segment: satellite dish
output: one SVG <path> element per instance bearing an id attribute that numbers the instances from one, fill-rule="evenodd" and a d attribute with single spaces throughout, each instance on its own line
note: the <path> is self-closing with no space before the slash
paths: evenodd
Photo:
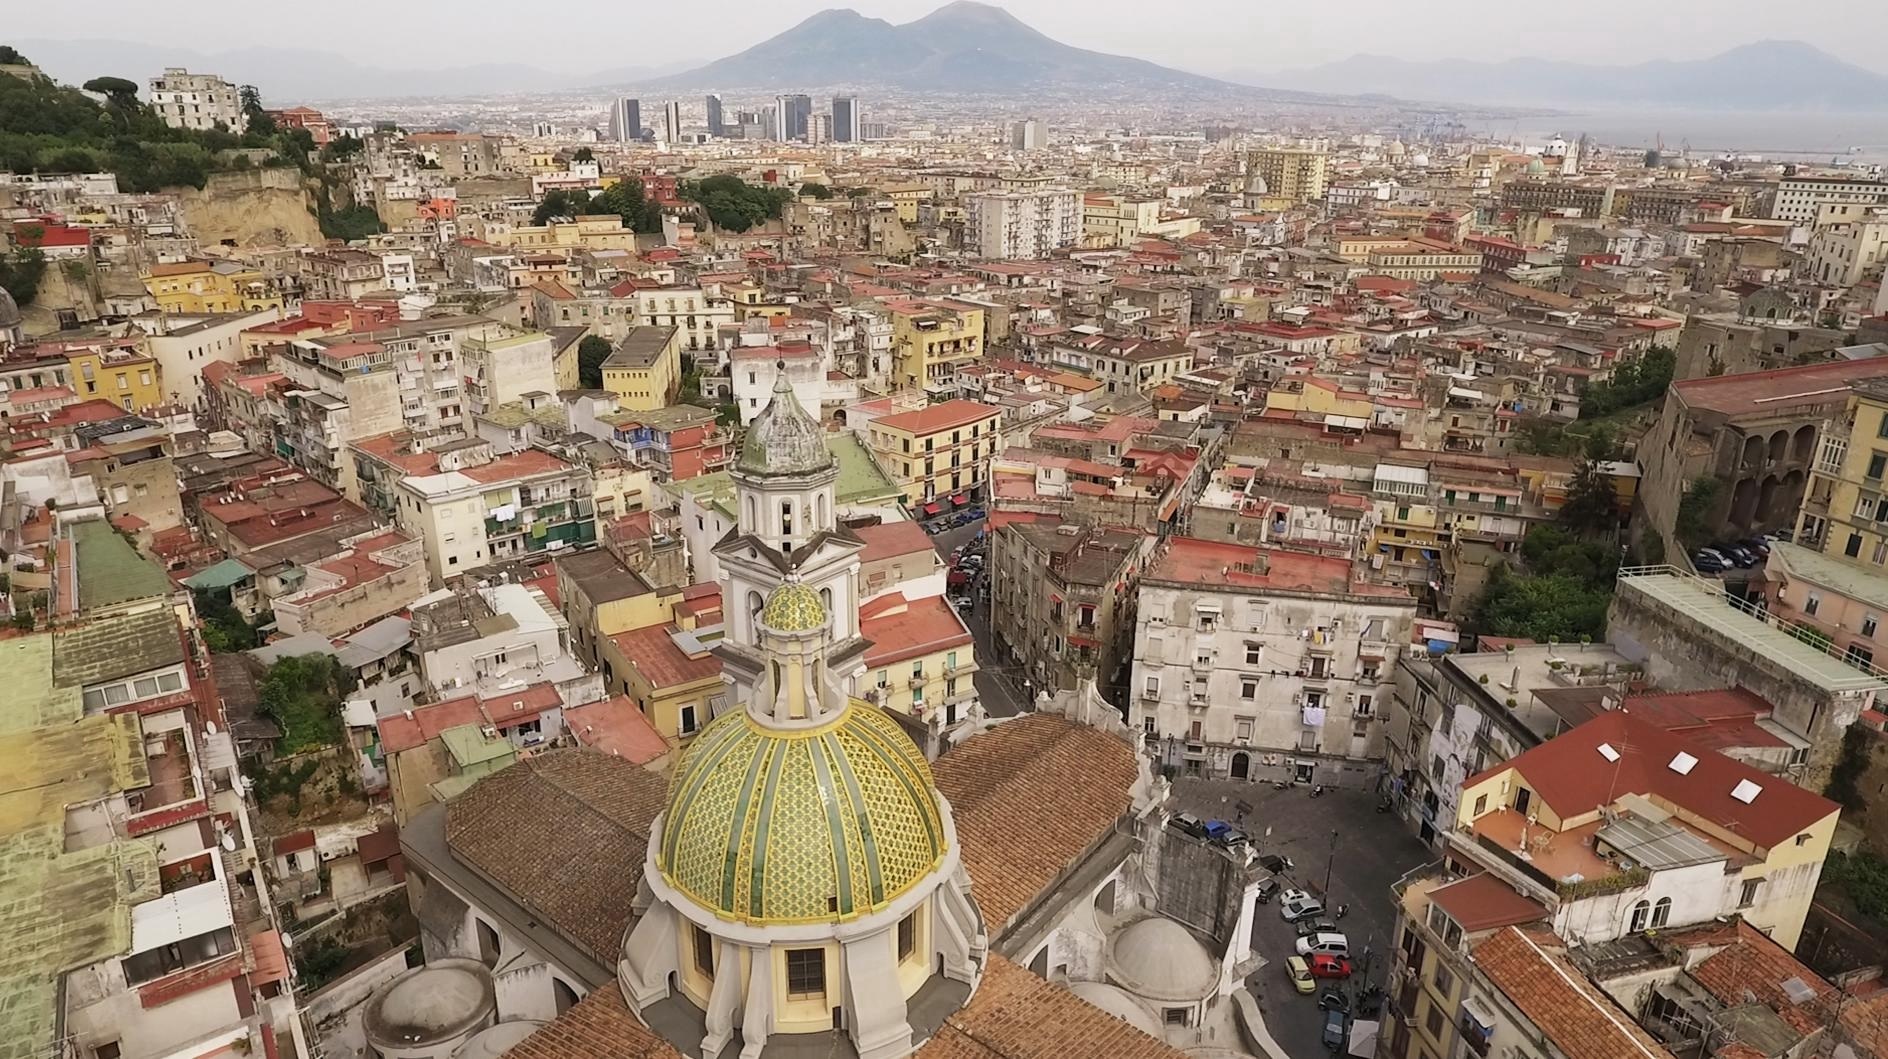
<path id="1" fill-rule="evenodd" d="M 217 732 L 217 727 L 213 721 L 205 721 L 204 728 L 207 735 L 215 735 Z"/>
<path id="2" fill-rule="evenodd" d="M 281 942 L 285 948 L 292 948 L 294 944 L 292 936 L 288 932 L 278 931 Z"/>
<path id="3" fill-rule="evenodd" d="M 236 848 L 236 842 L 234 838 L 233 833 L 225 832 L 221 839 L 222 848 L 227 851 L 233 852 Z"/>

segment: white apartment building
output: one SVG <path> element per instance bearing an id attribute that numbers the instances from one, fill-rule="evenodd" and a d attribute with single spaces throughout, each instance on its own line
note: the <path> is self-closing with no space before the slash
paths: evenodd
<path id="1" fill-rule="evenodd" d="M 437 472 L 408 474 L 393 489 L 397 522 L 404 531 L 424 542 L 429 574 L 436 585 L 461 573 L 497 562 L 594 543 L 596 536 L 592 475 L 587 468 L 569 463 L 542 450 L 528 449 L 495 458 L 489 443 L 469 442 L 437 450 Z"/>
<path id="2" fill-rule="evenodd" d="M 148 324 L 153 332 L 147 340 L 149 353 L 158 362 L 166 399 L 195 408 L 201 399 L 201 374 L 211 361 L 236 362 L 243 356 L 242 332 L 260 324 L 280 319 L 283 312 L 275 307 L 251 312 L 228 314 L 206 314 L 188 317 L 175 315 L 139 321 L 141 328 Z"/>
<path id="3" fill-rule="evenodd" d="M 1807 275 L 1813 282 L 1827 286 L 1850 287 L 1861 281 L 1864 275 L 1888 259 L 1888 209 L 1872 209 L 1856 221 L 1830 224 L 1818 228 L 1811 237 L 1806 257 Z"/>
<path id="4" fill-rule="evenodd" d="M 964 231 L 965 251 L 973 257 L 988 259 L 1039 259 L 1049 257 L 1054 251 L 1076 246 L 1081 239 L 1082 219 L 1080 195 L 1066 188 L 1048 188 L 1032 191 L 984 192 L 966 196 L 967 222 Z"/>
<path id="5" fill-rule="evenodd" d="M 1399 649 L 1409 642 L 1416 602 L 1406 591 L 1353 581 L 1350 560 L 1177 536 L 1161 546 L 1141 579 L 1129 704 L 1129 726 L 1139 730 L 1158 759 L 1188 775 L 1255 781 L 1280 779 L 1368 788 L 1376 783 L 1384 745 L 1383 717 L 1393 695 L 1393 676 Z"/>
<path id="6" fill-rule="evenodd" d="M 1872 179 L 1812 177 L 1795 177 L 1782 180 L 1777 190 L 1771 214 L 1773 218 L 1806 225 L 1816 221 L 1819 208 L 1826 204 L 1844 203 L 1849 204 L 1888 205 L 1888 182 Z"/>
<path id="7" fill-rule="evenodd" d="M 247 128 L 238 88 L 215 74 L 192 74 L 183 68 L 166 68 L 163 75 L 149 81 L 150 104 L 167 126 L 205 131 L 220 125 L 232 132 L 241 133 Z"/>

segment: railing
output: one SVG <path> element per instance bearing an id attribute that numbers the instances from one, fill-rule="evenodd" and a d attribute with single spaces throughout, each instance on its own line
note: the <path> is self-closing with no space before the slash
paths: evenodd
<path id="1" fill-rule="evenodd" d="M 1621 567 L 1616 574 L 1621 580 L 1653 576 L 1668 576 L 1686 579 L 1687 584 L 1716 597 L 1729 607 L 1761 622 L 1819 652 L 1856 670 L 1866 676 L 1831 682 L 1831 686 L 1837 690 L 1861 690 L 1878 686 L 1881 681 L 1888 680 L 1888 670 L 1854 658 L 1839 650 L 1827 633 L 1812 625 L 1796 623 L 1772 614 L 1762 604 L 1727 593 L 1721 583 L 1672 564 Z M 1681 604 L 1679 608 L 1708 626 L 1714 626 L 1713 615 Z"/>

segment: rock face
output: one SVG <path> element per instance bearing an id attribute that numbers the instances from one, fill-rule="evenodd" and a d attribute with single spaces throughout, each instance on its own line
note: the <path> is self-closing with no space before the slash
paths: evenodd
<path id="1" fill-rule="evenodd" d="M 297 170 L 282 168 L 213 173 L 202 190 L 191 188 L 168 189 L 179 200 L 190 234 L 205 245 L 231 240 L 237 245 L 266 245 L 321 244 L 324 240 L 312 208 L 314 201 Z"/>

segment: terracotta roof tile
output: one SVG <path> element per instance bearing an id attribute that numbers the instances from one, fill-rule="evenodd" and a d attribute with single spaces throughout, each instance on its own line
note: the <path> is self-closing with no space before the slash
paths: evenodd
<path id="1" fill-rule="evenodd" d="M 1560 940 L 1549 934 L 1531 934 L 1515 927 L 1507 927 L 1475 947 L 1472 958 L 1489 979 L 1568 1059 L 1673 1059 L 1671 1053 L 1636 1025 L 1631 1016 L 1592 984 L 1563 957 Z"/>
<path id="2" fill-rule="evenodd" d="M 585 749 L 551 750 L 519 762 L 476 783 L 448 805 L 446 833 L 453 855 L 469 862 L 605 965 L 614 965 L 641 877 L 651 826 L 666 798 L 666 783 L 660 776 L 617 757 Z"/>
<path id="3" fill-rule="evenodd" d="M 974 895 L 995 937 L 1092 846 L 1104 838 L 1131 805 L 1130 789 L 1139 775 L 1135 754 L 1128 744 L 1104 732 L 1049 714 L 1028 714 L 1000 724 L 943 754 L 932 766 L 937 785 L 950 802 L 958 829 L 963 860 L 972 877 Z M 1073 776 L 1085 777 L 1081 784 L 1069 782 Z"/>

